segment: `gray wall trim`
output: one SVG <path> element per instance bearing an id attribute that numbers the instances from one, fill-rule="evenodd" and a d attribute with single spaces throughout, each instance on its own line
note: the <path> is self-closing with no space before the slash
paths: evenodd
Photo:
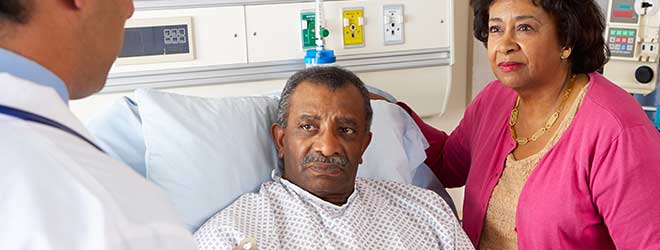
<path id="1" fill-rule="evenodd" d="M 171 9 L 194 8 L 221 7 L 228 6 L 260 5 L 271 4 L 315 2 L 314 0 L 143 0 L 134 2 L 135 9 L 140 11 L 149 10 L 164 10 Z M 343 1 L 341 0 L 323 0 L 326 1 Z"/>
<path id="2" fill-rule="evenodd" d="M 305 67 L 302 60 L 287 60 L 262 63 L 256 63 L 214 66 L 195 67 L 165 70 L 157 70 L 126 73 L 114 73 L 109 76 L 107 86 L 100 92 L 107 93 L 130 91 L 139 88 L 162 88 L 185 87 L 259 81 L 279 79 L 285 79 Z M 342 56 L 338 56 L 337 64 L 355 72 L 367 72 L 450 65 L 452 61 L 449 48 L 440 48 L 438 49 L 430 49 L 392 52 Z"/>

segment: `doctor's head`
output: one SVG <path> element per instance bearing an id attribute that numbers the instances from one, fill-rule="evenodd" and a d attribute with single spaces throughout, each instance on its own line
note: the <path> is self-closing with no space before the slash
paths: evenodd
<path id="1" fill-rule="evenodd" d="M 133 13 L 133 0 L 1 0 L 0 5 L 0 47 L 10 50 L 34 61 L 47 68 L 63 80 L 66 84 L 71 98 L 76 99 L 83 98 L 100 90 L 104 85 L 111 66 L 120 51 L 123 40 L 123 30 L 125 22 Z"/>
<path id="2" fill-rule="evenodd" d="M 362 156 L 371 140 L 370 126 L 373 114 L 368 96 L 368 92 L 361 80 L 351 72 L 337 67 L 315 67 L 298 72 L 289 79 L 283 91 L 279 106 L 278 120 L 272 127 L 272 133 L 278 152 L 278 156 L 284 161 L 284 178 L 322 199 L 335 204 L 343 204 L 353 191 L 358 165 L 362 163 Z"/>

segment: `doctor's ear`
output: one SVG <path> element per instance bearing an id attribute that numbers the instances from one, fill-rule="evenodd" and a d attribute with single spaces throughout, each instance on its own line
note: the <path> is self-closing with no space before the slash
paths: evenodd
<path id="1" fill-rule="evenodd" d="M 283 147 L 284 129 L 280 124 L 276 123 L 274 123 L 271 128 L 271 134 L 275 145 L 277 150 L 278 156 L 281 160 L 283 157 L 283 153 L 282 151 Z"/>
<path id="2" fill-rule="evenodd" d="M 66 0 L 64 1 L 69 3 L 67 4 L 74 8 L 79 9 L 86 7 L 90 0 Z"/>

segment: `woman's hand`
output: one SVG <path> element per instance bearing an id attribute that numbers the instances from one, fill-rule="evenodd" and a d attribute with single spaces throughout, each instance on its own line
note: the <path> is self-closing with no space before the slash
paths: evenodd
<path id="1" fill-rule="evenodd" d="M 371 93 L 369 93 L 369 99 L 372 100 L 381 100 L 389 102 L 389 100 L 384 97 L 377 94 Z"/>

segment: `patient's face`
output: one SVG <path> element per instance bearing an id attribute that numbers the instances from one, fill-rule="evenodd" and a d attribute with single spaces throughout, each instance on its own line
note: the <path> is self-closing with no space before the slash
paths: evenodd
<path id="1" fill-rule="evenodd" d="M 286 128 L 282 128 L 277 124 L 273 126 L 273 132 L 280 158 L 284 159 L 284 178 L 330 203 L 343 204 L 353 191 L 358 166 L 362 160 L 362 156 L 371 139 L 371 133 L 367 131 L 366 117 L 363 100 L 357 87 L 351 85 L 333 91 L 323 86 L 303 81 L 295 90 L 294 94 L 290 98 L 289 114 Z"/>

